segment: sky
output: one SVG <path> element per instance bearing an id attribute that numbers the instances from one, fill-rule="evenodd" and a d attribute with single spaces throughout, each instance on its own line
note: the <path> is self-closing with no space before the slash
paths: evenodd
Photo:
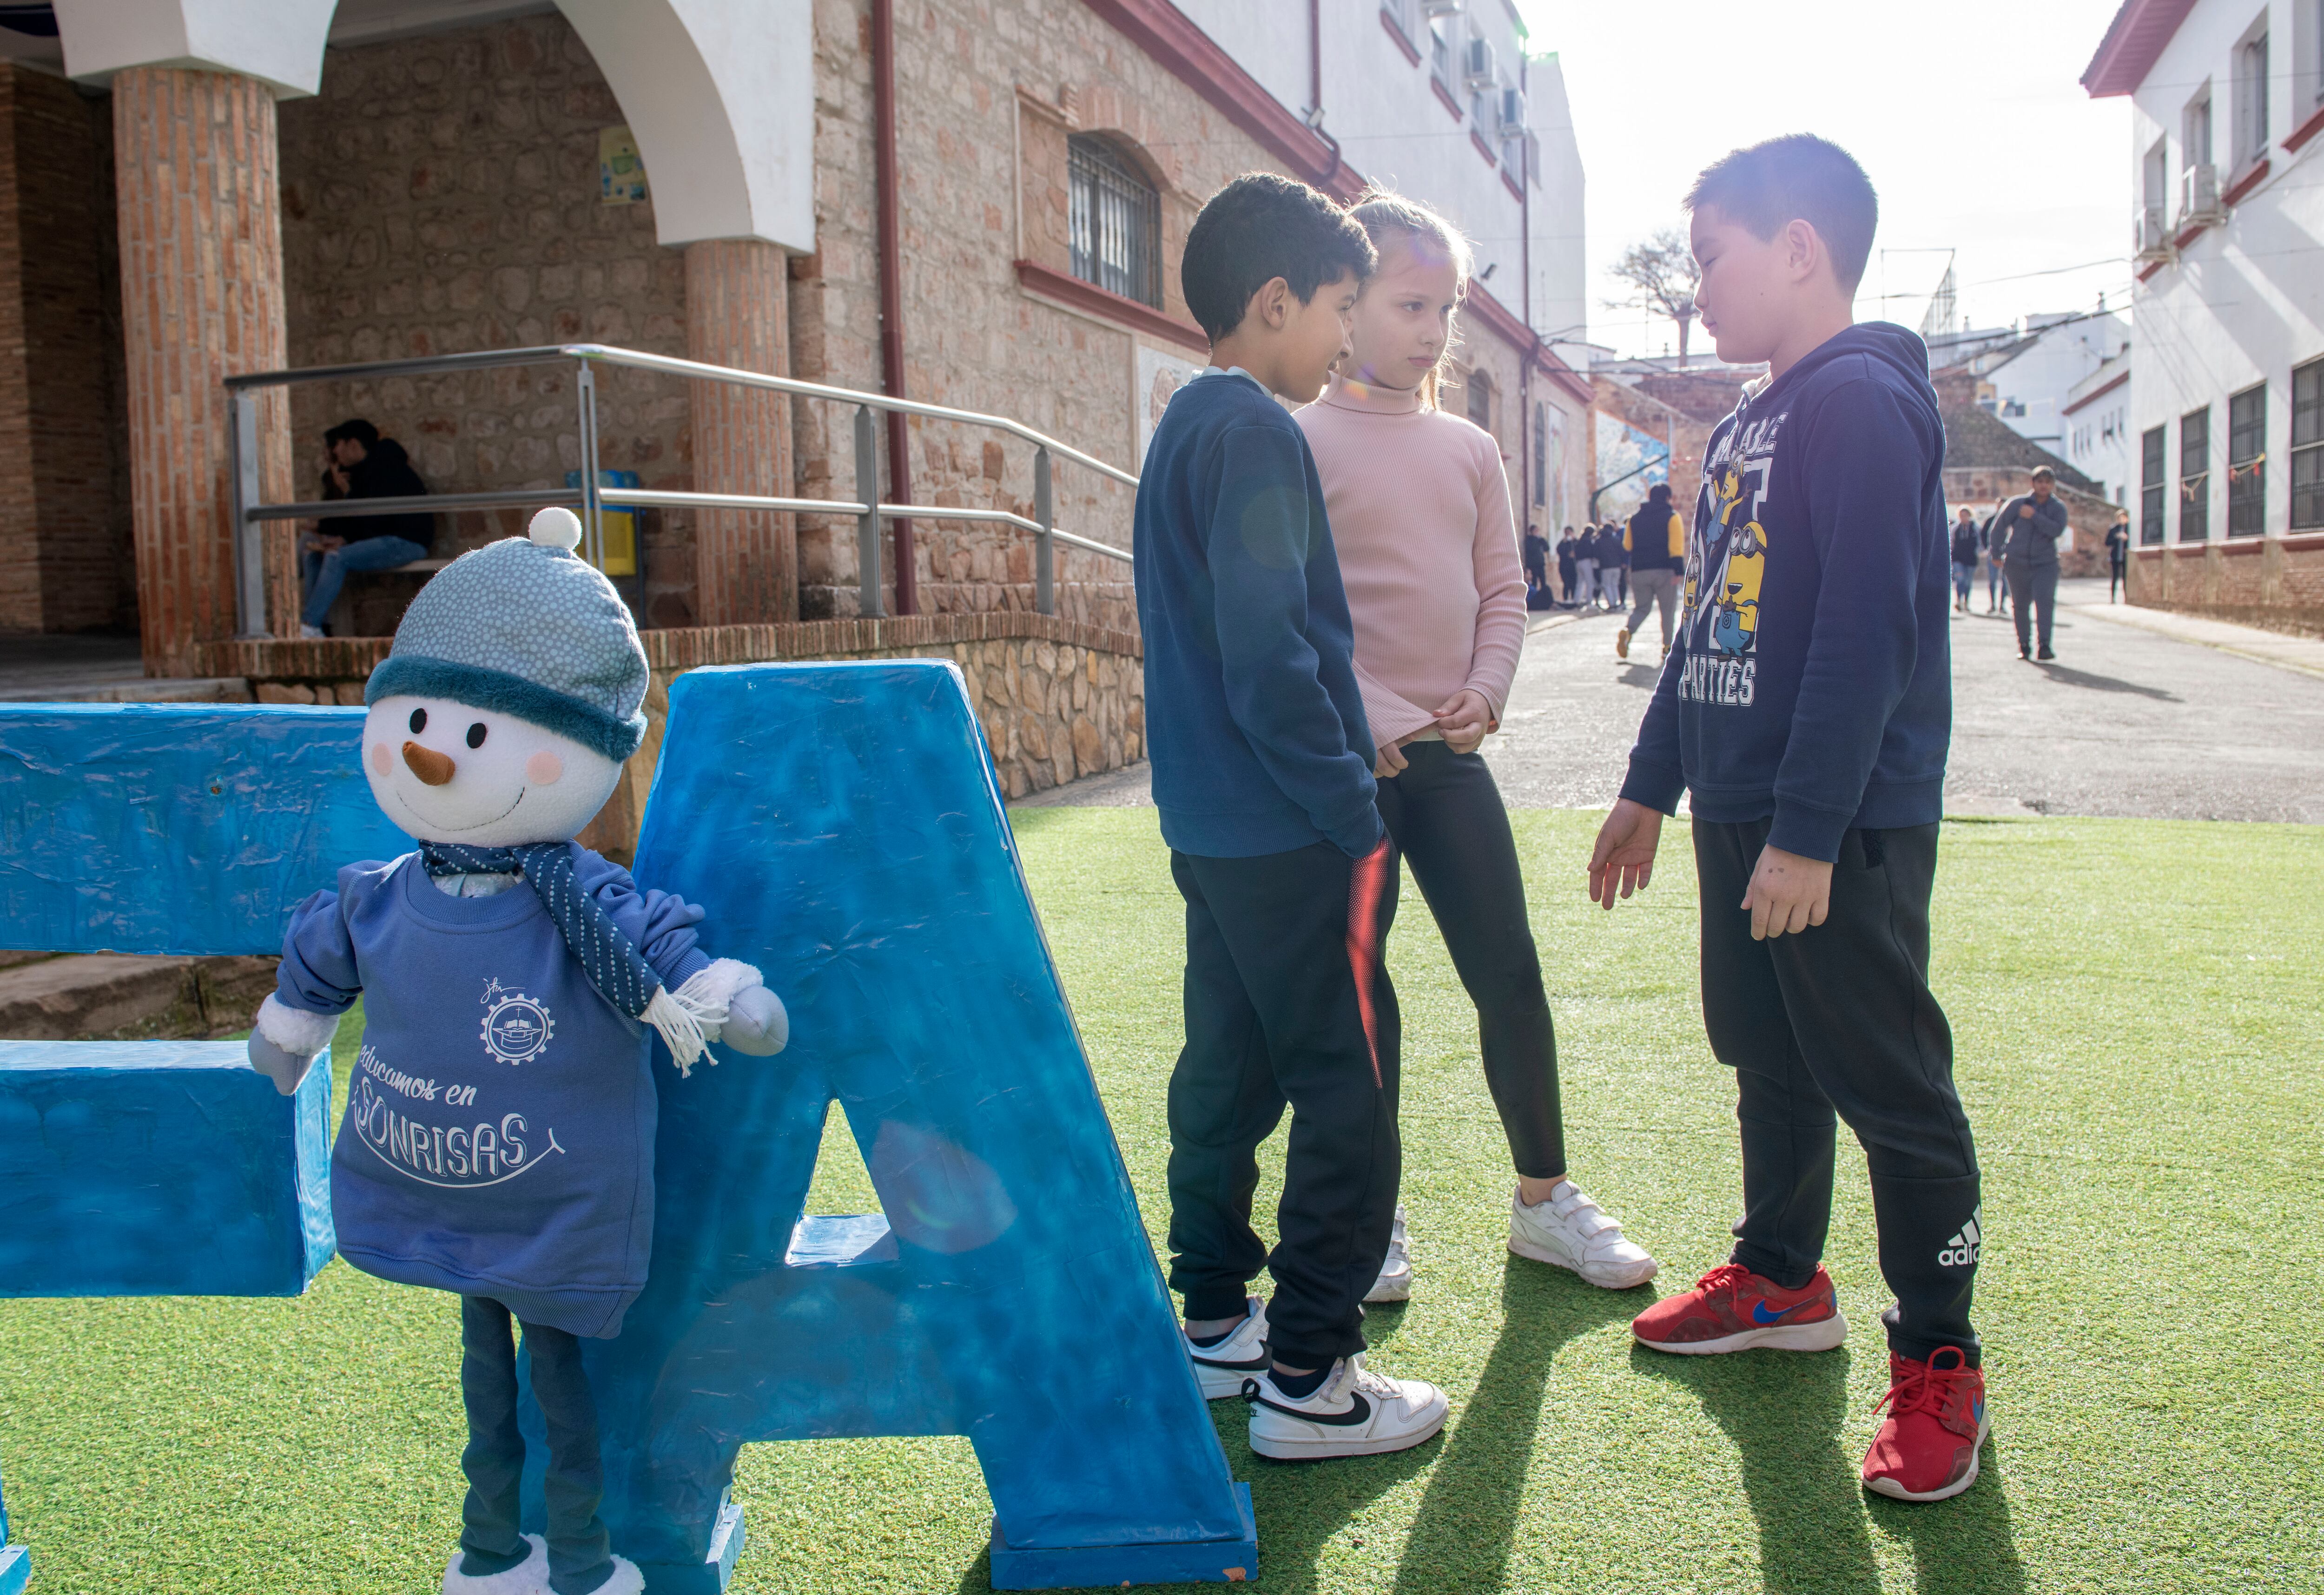
<path id="1" fill-rule="evenodd" d="M 1889 318 L 1917 327 L 1952 249 L 1960 304 L 1978 327 L 2006 324 L 2035 311 L 2093 309 L 2102 290 L 2111 307 L 2128 305 L 2131 163 L 2128 100 L 2091 100 L 2078 83 L 2119 0 L 1951 0 L 1945 5 L 1905 5 L 1891 0 L 1658 0 L 1651 5 L 1518 0 L 1535 52 L 1556 51 L 1568 88 L 1586 178 L 1591 341 L 1626 355 L 1674 351 L 1674 324 L 1603 305 L 1627 293 L 1605 271 L 1628 245 L 1683 218 L 1677 204 L 1698 170 L 1729 149 L 1784 133 L 1812 131 L 1847 147 L 1865 167 L 1881 198 L 1881 223 L 1856 307 L 1859 320 Z"/>

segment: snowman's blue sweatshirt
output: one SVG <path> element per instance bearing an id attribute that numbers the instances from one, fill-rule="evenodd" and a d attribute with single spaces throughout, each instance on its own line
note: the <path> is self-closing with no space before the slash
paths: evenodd
<path id="1" fill-rule="evenodd" d="M 595 991 L 535 892 L 523 883 L 486 898 L 451 898 L 429 880 L 415 855 L 341 869 L 337 890 L 318 891 L 292 913 L 276 996 L 291 1008 L 336 1014 L 365 999 L 364 1043 L 353 1065 L 348 1109 L 332 1155 L 332 1209 L 340 1250 L 358 1268 L 389 1280 L 501 1300 L 519 1319 L 586 1336 L 613 1336 L 644 1284 L 650 1249 L 657 1109 L 647 1031 Z M 702 910 L 659 891 L 640 892 L 626 871 L 575 844 L 576 877 L 672 990 L 710 962 L 696 945 Z"/>

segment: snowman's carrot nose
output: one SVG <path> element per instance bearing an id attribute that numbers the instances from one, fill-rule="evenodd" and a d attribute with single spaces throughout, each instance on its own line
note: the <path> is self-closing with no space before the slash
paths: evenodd
<path id="1" fill-rule="evenodd" d="M 420 780 L 432 787 L 444 785 L 453 779 L 456 768 L 454 761 L 447 755 L 407 740 L 402 745 L 402 756 L 405 763 Z"/>

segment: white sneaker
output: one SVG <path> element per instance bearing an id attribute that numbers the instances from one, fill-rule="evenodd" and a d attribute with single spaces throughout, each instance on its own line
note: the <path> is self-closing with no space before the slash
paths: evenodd
<path id="1" fill-rule="evenodd" d="M 447 1568 L 442 1583 L 443 1595 L 547 1595 L 549 1590 L 548 1556 L 543 1536 L 527 1534 L 522 1536 L 530 1547 L 527 1561 L 498 1573 L 484 1576 L 468 1575 L 459 1572 L 466 1551 L 456 1549 Z"/>
<path id="2" fill-rule="evenodd" d="M 618 1554 L 611 1556 L 614 1572 L 592 1595 L 643 1595 L 645 1584 L 641 1571 L 631 1561 Z"/>
<path id="3" fill-rule="evenodd" d="M 1305 1398 L 1292 1398 L 1278 1389 L 1269 1370 L 1250 1380 L 1243 1392 L 1251 1405 L 1249 1440 L 1255 1453 L 1278 1460 L 1311 1460 L 1397 1452 L 1421 1444 L 1443 1428 L 1449 1406 L 1443 1391 L 1425 1381 L 1390 1379 L 1365 1369 L 1360 1354 L 1337 1360 L 1323 1382 Z"/>
<path id="4" fill-rule="evenodd" d="M 1627 1289 L 1650 1281 L 1659 1270 L 1655 1259 L 1624 1236 L 1621 1225 L 1570 1180 L 1561 1182 L 1544 1203 L 1527 1206 L 1519 1196 L 1513 1196 L 1508 1249 L 1517 1255 L 1575 1271 L 1587 1283 L 1607 1289 Z"/>
<path id="5" fill-rule="evenodd" d="M 324 640 L 327 634 L 318 627 L 302 622 L 300 629 L 300 635 L 302 640 Z"/>
<path id="6" fill-rule="evenodd" d="M 1246 1380 L 1267 1370 L 1272 1365 L 1264 1341 L 1268 1329 L 1264 1303 L 1256 1296 L 1247 1298 L 1247 1316 L 1224 1341 L 1209 1348 L 1196 1347 L 1190 1338 L 1185 1343 L 1204 1400 L 1216 1400 L 1241 1394 Z"/>
<path id="7" fill-rule="evenodd" d="M 1363 1299 L 1368 1305 L 1407 1301 L 1411 1295 L 1412 1275 L 1406 1206 L 1400 1203 L 1396 1208 L 1388 1250 L 1378 1279 Z"/>

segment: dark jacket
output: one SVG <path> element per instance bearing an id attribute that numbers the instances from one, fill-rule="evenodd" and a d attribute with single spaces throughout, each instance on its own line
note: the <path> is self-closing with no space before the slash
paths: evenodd
<path id="1" fill-rule="evenodd" d="M 1950 530 L 1952 562 L 1957 565 L 1974 566 L 1978 563 L 1982 539 L 1978 525 L 1973 521 L 1956 521 Z"/>
<path id="2" fill-rule="evenodd" d="M 1176 850 L 1202 856 L 1237 857 L 1289 852 L 1326 839 L 1353 857 L 1369 853 L 1382 835 L 1372 770 L 1373 748 L 1353 670 L 1351 622 L 1314 463 L 1302 429 L 1253 379 L 1227 373 L 1197 377 L 1175 393 L 1155 432 L 1137 493 L 1133 543 L 1137 602 L 1144 643 L 1145 711 L 1155 799 L 1165 840 Z"/>
<path id="3" fill-rule="evenodd" d="M 1626 566 L 1628 562 L 1624 546 L 1624 534 L 1614 523 L 1608 523 L 1600 528 L 1595 538 L 1594 557 L 1601 569 L 1613 569 Z"/>
<path id="4" fill-rule="evenodd" d="M 429 492 L 401 444 L 384 437 L 367 449 L 364 460 L 347 469 L 347 499 L 421 496 Z M 432 547 L 436 517 L 425 512 L 398 514 L 337 519 L 323 523 L 322 530 L 351 543 L 383 537 L 400 537 L 420 545 L 423 549 Z"/>
<path id="5" fill-rule="evenodd" d="M 1621 795 L 1669 814 L 1690 789 L 1696 818 L 1720 824 L 1772 818 L 1771 845 L 1831 862 L 1848 829 L 1908 827 L 1939 821 L 1951 717 L 1949 625 L 1951 595 L 1942 471 L 1945 439 L 1922 340 L 1900 327 L 1878 323 L 1855 327 L 1827 341 L 1768 387 L 1748 394 L 1709 442 L 1687 562 L 1682 636 L 1643 722 Z"/>
<path id="6" fill-rule="evenodd" d="M 2065 503 L 2053 495 L 2046 503 L 2038 502 L 2029 494 L 2011 499 L 1995 519 L 1992 533 L 2006 564 L 2034 568 L 2058 565 L 2057 539 L 2069 530 Z M 2019 518 L 2020 506 L 2032 507 L 2034 513 L 2030 521 Z"/>
<path id="7" fill-rule="evenodd" d="M 1631 517 L 1621 538 L 1628 553 L 1627 564 L 1634 570 L 1683 570 L 1685 561 L 1686 535 L 1683 519 L 1667 503 L 1657 505 L 1651 501 Z"/>

